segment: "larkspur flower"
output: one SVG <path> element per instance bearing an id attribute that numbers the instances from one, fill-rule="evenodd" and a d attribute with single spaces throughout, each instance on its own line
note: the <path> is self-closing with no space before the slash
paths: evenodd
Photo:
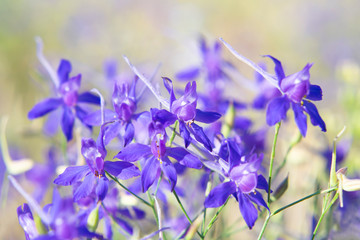
<path id="1" fill-rule="evenodd" d="M 278 82 L 279 89 L 282 93 L 282 95 L 271 100 L 268 104 L 266 115 L 266 122 L 271 126 L 286 118 L 286 114 L 289 108 L 292 107 L 294 114 L 296 123 L 302 135 L 306 137 L 307 127 L 307 119 L 306 112 L 310 117 L 311 123 L 315 126 L 319 126 L 322 131 L 326 132 L 326 126 L 316 107 L 311 101 L 318 101 L 322 100 L 322 91 L 320 86 L 310 84 L 310 75 L 309 71 L 313 64 L 308 64 L 299 72 L 285 77 L 285 75 L 281 62 L 268 54 L 267 57 L 271 58 L 275 65 L 275 71 Z"/>
<path id="2" fill-rule="evenodd" d="M 188 82 L 185 88 L 184 95 L 177 99 L 176 98 L 174 92 L 172 81 L 168 78 L 163 77 L 164 84 L 170 95 L 170 112 L 175 115 L 179 122 L 179 126 L 180 134 L 183 137 L 186 149 L 192 141 L 190 134 L 194 136 L 196 140 L 202 144 L 210 151 L 212 151 L 213 145 L 209 139 L 204 132 L 203 128 L 193 122 L 197 121 L 205 123 L 210 123 L 214 122 L 220 118 L 221 114 L 214 112 L 208 112 L 202 111 L 196 108 L 197 102 L 196 81 Z"/>
<path id="3" fill-rule="evenodd" d="M 149 118 L 147 112 L 143 112 L 135 115 L 135 113 L 137 106 L 137 102 L 135 94 L 136 77 L 130 87 L 127 82 L 122 84 L 118 83 L 115 83 L 112 98 L 113 107 L 115 111 L 104 109 L 105 122 L 104 125 L 106 125 L 104 129 L 104 144 L 107 145 L 110 141 L 116 137 L 118 137 L 123 140 L 123 145 L 125 146 L 129 144 L 133 139 L 135 134 L 135 128 L 133 123 L 138 120 L 144 118 Z M 84 122 L 92 126 L 96 126 L 101 125 L 101 109 L 92 113 L 88 114 Z"/>
<path id="4" fill-rule="evenodd" d="M 231 140 L 227 141 L 227 146 L 220 155 L 227 161 L 222 163 L 224 174 L 229 180 L 220 184 L 211 190 L 203 205 L 207 208 L 213 208 L 222 206 L 226 201 L 230 195 L 233 195 L 239 203 L 240 211 L 246 223 L 250 229 L 253 227 L 258 217 L 258 209 L 253 205 L 262 206 L 269 209 L 261 194 L 255 189 L 260 189 L 267 190 L 268 186 L 264 177 L 258 173 L 262 161 L 263 155 L 251 154 L 245 156 L 241 156 L 240 151 L 236 143 Z"/>
<path id="5" fill-rule="evenodd" d="M 168 157 L 176 159 L 181 164 L 191 168 L 201 169 L 202 164 L 198 158 L 181 147 L 166 147 L 167 138 L 165 128 L 174 122 L 176 118 L 173 114 L 165 110 L 151 109 L 151 113 L 153 121 L 149 126 L 149 133 L 151 140 L 151 146 L 138 143 L 131 143 L 118 153 L 115 157 L 116 158 L 129 162 L 133 162 L 143 160 L 144 162 L 141 175 L 142 186 L 143 192 L 146 192 L 150 186 L 154 183 L 154 181 L 160 177 L 162 171 L 171 184 L 171 192 L 174 188 L 177 181 L 177 177 L 176 170 L 173 164 Z"/>
<path id="6" fill-rule="evenodd" d="M 79 104 L 83 103 L 100 105 L 100 100 L 98 96 L 96 96 L 89 92 L 85 92 L 80 94 L 78 92 L 80 88 L 81 80 L 81 73 L 73 77 L 69 76 L 72 69 L 71 63 L 67 60 L 62 59 L 57 71 L 57 74 L 60 81 L 60 86 L 56 89 L 57 93 L 56 97 L 47 98 L 44 100 L 38 103 L 30 110 L 28 114 L 28 118 L 32 120 L 33 119 L 41 117 L 61 107 L 63 111 L 61 119 L 61 127 L 64 134 L 67 140 L 70 141 L 73 137 L 73 128 L 75 120 L 75 116 L 82 122 L 84 122 L 84 119 L 88 112 L 82 107 Z"/>
<path id="7" fill-rule="evenodd" d="M 38 163 L 35 164 L 30 170 L 25 173 L 27 179 L 35 185 L 36 185 L 36 187 L 33 194 L 34 198 L 39 202 L 41 202 L 45 195 L 56 172 L 56 169 L 57 165 L 55 157 L 56 153 L 56 151 L 55 147 L 52 147 L 48 150 L 47 155 L 47 162 L 42 164 Z"/>
<path id="8" fill-rule="evenodd" d="M 79 207 L 83 209 L 81 214 L 82 216 L 83 224 L 92 225 L 96 225 L 92 228 L 97 228 L 97 225 L 101 223 L 103 224 L 104 234 L 105 239 L 113 239 L 112 221 L 116 222 L 119 227 L 126 232 L 120 231 L 126 236 L 133 235 L 133 228 L 128 220 L 139 220 L 145 217 L 145 212 L 140 209 L 136 207 L 132 207 L 131 211 L 127 208 L 120 208 L 119 205 L 120 200 L 118 194 L 118 188 L 112 188 L 108 193 L 104 199 L 102 200 L 102 204 L 99 204 L 96 192 L 94 190 L 91 194 L 77 202 Z"/>
<path id="9" fill-rule="evenodd" d="M 280 61 L 269 55 L 265 55 L 268 57 L 275 63 L 275 77 L 268 73 L 262 68 L 253 62 L 238 53 L 226 42 L 222 39 L 220 39 L 227 48 L 233 53 L 235 57 L 247 64 L 260 74 L 281 92 L 282 96 L 272 99 L 268 104 L 266 115 L 266 120 L 268 125 L 272 126 L 286 118 L 287 112 L 291 105 L 295 116 L 295 121 L 302 135 L 305 136 L 307 129 L 307 117 L 305 113 L 309 114 L 312 125 L 320 127 L 322 131 L 326 131 L 326 126 L 315 105 L 310 101 L 318 101 L 322 100 L 322 90 L 320 86 L 310 84 L 310 75 L 309 71 L 313 64 L 307 64 L 301 71 L 286 77 Z"/>
<path id="10" fill-rule="evenodd" d="M 212 85 L 216 86 L 216 81 L 220 80 L 229 79 L 229 78 L 223 69 L 223 67 L 233 67 L 229 62 L 222 59 L 221 52 L 221 44 L 216 40 L 212 48 L 208 46 L 204 38 L 200 38 L 199 42 L 202 60 L 202 65 L 200 66 L 191 67 L 180 72 L 176 74 L 176 78 L 180 80 L 192 80 L 196 78 L 200 73 L 204 73 L 207 81 L 213 83 Z M 219 92 L 219 88 L 224 87 L 224 84 L 220 84 L 223 86 L 219 86 L 217 83 Z M 215 88 L 212 87 L 213 90 L 216 91 Z"/>
<path id="11" fill-rule="evenodd" d="M 255 71 L 255 79 L 257 84 L 260 89 L 260 91 L 253 101 L 252 106 L 253 108 L 258 109 L 263 109 L 267 106 L 268 102 L 274 98 L 279 97 L 282 95 L 278 88 L 274 86 L 262 76 L 262 75 Z M 260 62 L 259 67 L 261 67 L 265 72 L 266 70 L 266 65 L 261 63 Z"/>
<path id="12" fill-rule="evenodd" d="M 34 239 L 39 236 L 39 234 L 36 228 L 36 227 L 32 213 L 29 206 L 25 203 L 17 208 L 17 213 L 20 226 L 22 227 L 25 233 L 25 236 L 26 240 L 30 240 Z"/>
<path id="13" fill-rule="evenodd" d="M 84 197 L 88 196 L 94 188 L 99 200 L 103 200 L 107 194 L 109 181 L 105 174 L 106 171 L 120 179 L 125 180 L 139 175 L 140 173 L 137 167 L 128 162 L 116 161 L 117 162 L 109 161 L 104 161 L 107 153 L 102 141 L 103 135 L 101 130 L 97 143 L 91 138 L 82 140 L 82 144 L 81 151 L 86 161 L 87 165 L 83 166 L 71 166 L 65 169 L 65 171 L 57 177 L 54 181 L 55 184 L 66 186 L 74 184 L 84 178 L 83 182 L 81 184 L 74 192 L 74 200 L 77 201 Z"/>

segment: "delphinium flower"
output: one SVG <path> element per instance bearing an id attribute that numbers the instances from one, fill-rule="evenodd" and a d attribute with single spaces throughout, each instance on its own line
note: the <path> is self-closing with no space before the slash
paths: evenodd
<path id="1" fill-rule="evenodd" d="M 262 196 L 256 189 L 260 189 L 267 190 L 268 186 L 264 177 L 258 173 L 262 161 L 263 155 L 251 154 L 244 156 L 240 155 L 240 150 L 235 142 L 228 140 L 227 145 L 219 155 L 226 160 L 222 162 L 223 172 L 227 180 L 212 189 L 208 196 L 205 200 L 204 205 L 207 208 L 213 208 L 222 206 L 226 201 L 230 195 L 233 195 L 239 203 L 240 211 L 246 223 L 250 229 L 253 227 L 258 217 L 258 210 L 254 205 L 266 207 L 269 210 L 267 205 Z"/>
<path id="2" fill-rule="evenodd" d="M 197 102 L 196 81 L 188 82 L 185 88 L 184 95 L 177 99 L 176 98 L 174 92 L 172 81 L 168 78 L 163 78 L 164 84 L 170 95 L 170 112 L 175 115 L 179 122 L 179 126 L 180 134 L 184 140 L 185 145 L 186 149 L 192 141 L 190 134 L 194 136 L 196 140 L 202 144 L 210 151 L 212 151 L 213 145 L 209 139 L 204 132 L 203 128 L 193 122 L 197 121 L 205 123 L 210 123 L 214 122 L 222 116 L 216 112 L 208 112 L 202 111 L 196 108 Z"/>
<path id="3" fill-rule="evenodd" d="M 145 112 L 137 114 L 135 113 L 137 106 L 137 102 L 135 94 L 136 78 L 135 78 L 130 87 L 128 83 L 122 83 L 122 84 L 115 82 L 114 85 L 114 90 L 112 96 L 112 102 L 114 111 L 108 109 L 104 109 L 105 122 L 104 133 L 104 144 L 107 145 L 110 141 L 116 137 L 118 137 L 123 140 L 123 145 L 126 146 L 133 140 L 135 131 L 134 126 L 132 122 L 149 115 Z M 86 123 L 93 126 L 97 125 L 101 125 L 101 110 L 89 114 L 85 120 Z"/>
<path id="4" fill-rule="evenodd" d="M 258 109 L 263 109 L 267 106 L 268 102 L 274 98 L 279 97 L 282 95 L 278 88 L 273 85 L 262 76 L 262 75 L 255 71 L 255 79 L 257 84 L 259 88 L 259 92 L 258 94 L 253 101 L 252 106 L 253 108 Z M 259 65 L 260 69 L 261 67 L 265 72 L 266 70 L 266 65 L 261 63 Z"/>
<path id="5" fill-rule="evenodd" d="M 176 116 L 166 110 L 152 109 L 151 110 L 152 121 L 149 126 L 149 135 L 151 140 L 151 144 L 150 146 L 138 143 L 131 143 L 118 153 L 115 157 L 116 158 L 129 162 L 133 162 L 141 160 L 143 162 L 141 175 L 142 187 L 143 192 L 146 192 L 149 188 L 160 176 L 162 171 L 171 184 L 171 192 L 174 188 L 177 181 L 177 176 L 175 168 L 169 157 L 176 159 L 179 163 L 188 167 L 198 169 L 202 167 L 202 164 L 198 158 L 181 147 L 166 147 L 167 137 L 165 128 L 170 125 L 176 120 Z"/>
<path id="6" fill-rule="evenodd" d="M 17 213 L 20 226 L 22 227 L 25 233 L 25 236 L 26 240 L 30 240 L 34 239 L 39 236 L 38 229 L 37 231 L 36 227 L 32 213 L 28 204 L 25 203 L 17 208 Z"/>
<path id="7" fill-rule="evenodd" d="M 203 86 L 204 90 L 202 94 L 199 94 L 199 100 L 204 104 L 204 110 L 209 111 L 215 111 L 224 114 L 230 102 L 230 100 L 223 97 L 224 90 L 227 85 L 227 81 L 230 79 L 223 68 L 235 68 L 230 62 L 223 59 L 221 55 L 221 45 L 219 41 L 215 41 L 212 47 L 208 46 L 204 38 L 200 38 L 199 44 L 202 60 L 202 65 L 188 68 L 176 74 L 176 78 L 180 80 L 195 80 L 199 75 L 203 74 L 204 76 L 205 82 Z M 231 100 L 234 105 L 236 109 L 242 109 L 246 107 L 245 104 L 237 101 Z"/>
<path id="8" fill-rule="evenodd" d="M 87 165 L 83 166 L 71 166 L 65 169 L 65 171 L 57 177 L 54 181 L 55 184 L 66 186 L 68 185 L 72 185 L 84 178 L 84 179 L 80 186 L 74 191 L 74 200 L 77 201 L 82 198 L 88 196 L 94 188 L 99 200 L 103 200 L 107 194 L 109 181 L 105 174 L 106 171 L 120 179 L 125 180 L 139 175 L 140 173 L 137 167 L 128 162 L 116 161 L 117 162 L 109 161 L 105 161 L 105 159 L 107 152 L 102 141 L 103 137 L 102 131 L 100 131 L 99 137 L 97 142 L 90 138 L 82 140 L 82 144 L 81 151 L 86 161 Z"/>
<path id="9" fill-rule="evenodd" d="M 24 230 L 26 239 L 31 240 L 35 239 L 38 240 L 49 239 L 56 240 L 81 238 L 79 237 L 103 239 L 103 237 L 99 234 L 89 231 L 85 223 L 83 225 L 82 215 L 75 210 L 73 200 L 70 198 L 62 198 L 56 188 L 53 193 L 52 203 L 45 206 L 43 210 L 37 204 L 35 207 L 35 201 L 30 199 L 33 207 L 37 210 L 40 218 L 38 224 L 35 223 L 32 213 L 28 204 L 24 204 L 23 206 L 19 206 L 17 210 L 19 222 L 21 226 Z M 20 188 L 21 193 L 26 195 L 26 193 Z M 11 179 L 14 185 L 15 179 Z M 19 186 L 15 187 L 19 189 Z"/>
<path id="10" fill-rule="evenodd" d="M 282 95 L 271 100 L 268 105 L 266 115 L 266 121 L 271 126 L 285 119 L 287 112 L 291 105 L 295 116 L 295 121 L 302 135 L 305 136 L 307 131 L 307 117 L 304 112 L 306 112 L 310 117 L 311 123 L 315 126 L 319 126 L 322 131 L 326 131 L 326 127 L 325 123 L 319 114 L 317 108 L 311 101 L 317 101 L 322 100 L 322 91 L 320 86 L 310 84 L 310 75 L 309 71 L 313 64 L 308 64 L 299 72 L 285 77 L 285 75 L 281 62 L 272 56 L 267 56 L 272 59 L 275 65 L 275 71 L 278 82 L 279 89 L 282 93 Z"/>
<path id="11" fill-rule="evenodd" d="M 271 100 L 268 104 L 266 115 L 266 121 L 268 125 L 272 126 L 286 118 L 287 111 L 292 107 L 295 117 L 295 121 L 302 135 L 305 136 L 307 131 L 307 119 L 306 112 L 310 117 L 311 123 L 315 126 L 319 126 L 322 131 L 326 131 L 326 126 L 315 105 L 311 101 L 318 101 L 322 100 L 322 90 L 320 86 L 310 84 L 310 75 L 309 71 L 313 64 L 307 64 L 301 71 L 285 77 L 285 74 L 281 62 L 268 54 L 267 57 L 271 58 L 275 65 L 275 77 L 265 71 L 259 66 L 238 53 L 227 43 L 222 39 L 220 39 L 224 44 L 234 55 L 236 57 L 251 67 L 261 75 L 281 92 L 281 96 Z"/>
<path id="12" fill-rule="evenodd" d="M 223 69 L 225 67 L 233 67 L 229 62 L 222 59 L 221 52 L 221 44 L 216 40 L 213 47 L 209 47 L 206 42 L 204 38 L 200 38 L 200 48 L 202 60 L 202 65 L 188 68 L 176 74 L 176 78 L 180 80 L 193 80 L 197 77 L 202 73 L 205 74 L 206 84 L 206 92 L 210 92 L 210 94 L 215 98 L 213 102 L 216 102 L 217 98 L 221 97 L 223 90 L 225 86 L 224 80 L 229 78 Z"/>
<path id="13" fill-rule="evenodd" d="M 80 88 L 81 80 L 81 73 L 73 77 L 69 76 L 72 69 L 71 63 L 67 60 L 62 59 L 58 68 L 57 73 L 58 78 L 60 81 L 59 85 L 56 90 L 56 96 L 48 98 L 38 103 L 30 110 L 28 114 L 28 118 L 32 120 L 33 119 L 41 117 L 61 107 L 63 112 L 61 119 L 61 127 L 64 134 L 67 140 L 70 141 L 73 137 L 73 128 L 76 116 L 81 122 L 84 122 L 84 119 L 87 114 L 87 112 L 84 108 L 79 105 L 83 103 L 100 105 L 100 100 L 98 96 L 96 96 L 89 92 L 85 92 L 80 94 L 78 92 Z"/>
<path id="14" fill-rule="evenodd" d="M 97 195 L 94 190 L 91 194 L 86 197 L 81 199 L 77 203 L 81 210 L 81 214 L 83 217 L 83 224 L 92 225 L 94 231 L 98 226 L 98 224 L 102 223 L 104 227 L 104 237 L 107 239 L 112 239 L 113 235 L 112 222 L 115 222 L 123 230 L 119 231 L 126 236 L 133 235 L 133 228 L 128 220 L 139 220 L 145 217 L 145 212 L 138 208 L 133 207 L 134 214 L 132 214 L 128 208 L 120 208 L 119 206 L 120 200 L 118 195 L 118 191 L 116 188 L 112 188 L 103 200 L 101 205 L 98 201 Z"/>
<path id="15" fill-rule="evenodd" d="M 46 163 L 41 163 L 43 164 L 37 163 L 35 164 L 32 169 L 31 169 L 25 173 L 27 180 L 28 180 L 36 186 L 33 195 L 35 199 L 39 202 L 41 202 L 48 189 L 50 185 L 52 180 L 56 173 L 57 162 L 56 161 L 56 151 L 55 147 L 51 147 L 48 151 L 47 154 Z"/>

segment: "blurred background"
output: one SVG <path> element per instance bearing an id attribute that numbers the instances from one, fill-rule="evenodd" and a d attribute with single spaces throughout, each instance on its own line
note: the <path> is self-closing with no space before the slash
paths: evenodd
<path id="1" fill-rule="evenodd" d="M 29 121 L 26 114 L 37 102 L 49 95 L 48 77 L 36 57 L 35 36 L 41 37 L 44 43 L 44 53 L 55 70 L 61 58 L 69 59 L 73 65 L 73 73 L 83 73 L 83 90 L 96 85 L 101 88 L 104 80 L 103 65 L 107 59 L 119 60 L 119 71 L 130 72 L 121 56 L 126 55 L 134 64 L 142 66 L 151 73 L 161 63 L 157 76 L 173 77 L 178 71 L 201 62 L 197 41 L 201 35 L 211 44 L 221 37 L 243 55 L 256 62 L 264 61 L 262 55 L 270 54 L 282 61 L 286 74 L 298 72 L 309 62 L 315 63 L 311 70 L 311 82 L 323 86 L 323 100 L 318 105 L 320 113 L 327 124 L 328 133 L 321 133 L 318 128 L 309 125 L 308 137 L 293 150 L 283 176 L 290 175 L 289 187 L 284 202 L 276 203 L 281 206 L 316 190 L 318 178 L 326 163 L 319 153 L 328 147 L 336 134 L 346 125 L 347 129 L 343 137 L 350 149 L 345 162 L 350 176 L 360 175 L 360 120 L 360 39 L 359 16 L 360 2 L 355 0 L 283 1 L 278 0 L 238 1 L 227 0 L 219 1 L 180 0 L 176 1 L 158 0 L 151 1 L 129 0 L 110 0 L 106 1 L 84 0 L 74 1 L 0 0 L 0 115 L 9 117 L 6 134 L 9 145 L 21 150 L 21 154 L 41 162 L 44 155 L 43 145 L 47 141 L 39 136 L 32 136 L 29 131 L 41 127 L 42 121 Z M 306 239 L 311 227 L 313 201 L 308 201 L 273 219 L 275 223 L 268 227 L 269 237 L 291 239 Z M 16 193 L 11 193 L 8 202 L 0 208 L 0 239 L 23 239 L 23 233 L 16 216 L 16 207 L 26 201 Z M 277 156 L 280 160 L 285 154 L 290 139 L 295 135 L 292 130 L 294 125 L 282 128 Z M 253 80 L 253 71 L 247 66 L 239 62 L 224 47 L 223 52 L 224 59 L 231 61 L 246 78 Z M 224 213 L 225 224 L 236 224 L 240 213 L 235 202 Z M 237 97 L 244 102 L 251 102 L 254 95 L 235 91 Z M 262 226 L 262 220 L 258 220 L 253 232 L 244 229 L 245 234 L 254 238 Z M 279 226 L 286 229 L 282 235 L 277 234 Z M 272 128 L 269 132 L 269 145 L 273 134 Z M 272 63 L 268 62 L 268 69 L 272 73 Z M 234 217 L 232 208 L 236 209 L 238 216 Z M 326 184 L 321 183 L 320 187 L 325 188 Z"/>

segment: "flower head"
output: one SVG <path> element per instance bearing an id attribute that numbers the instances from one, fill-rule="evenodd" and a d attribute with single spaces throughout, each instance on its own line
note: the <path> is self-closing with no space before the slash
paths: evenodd
<path id="1" fill-rule="evenodd" d="M 267 57 L 271 58 L 275 64 L 275 70 L 278 87 L 282 94 L 281 96 L 273 98 L 268 105 L 266 115 L 266 122 L 271 126 L 285 119 L 288 110 L 291 106 L 293 110 L 295 118 L 295 121 L 302 135 L 305 136 L 307 131 L 307 119 L 306 112 L 310 117 L 311 123 L 315 126 L 319 126 L 322 131 L 326 131 L 326 127 L 325 123 L 319 114 L 317 108 L 311 101 L 318 101 L 322 99 L 322 91 L 319 85 L 310 85 L 310 75 L 309 71 L 313 64 L 307 64 L 301 71 L 285 77 L 281 62 L 275 58 L 268 55 Z"/>
<path id="2" fill-rule="evenodd" d="M 81 94 L 77 93 L 80 87 L 81 81 L 81 73 L 73 77 L 69 77 L 72 67 L 69 61 L 63 59 L 60 63 L 57 73 L 60 84 L 57 90 L 57 96 L 52 98 L 48 98 L 42 101 L 37 104 L 29 111 L 28 116 L 29 119 L 34 119 L 45 115 L 55 110 L 60 107 L 62 107 L 63 111 L 61 123 L 61 127 L 64 134 L 67 140 L 69 141 L 73 138 L 72 132 L 75 120 L 75 116 L 82 122 L 84 122 L 84 119 L 88 112 L 82 108 L 78 103 L 100 104 L 100 99 L 96 96 L 89 92 L 85 92 Z"/>
<path id="3" fill-rule="evenodd" d="M 253 227 L 258 216 L 258 209 L 253 205 L 262 206 L 269 209 L 266 203 L 263 199 L 261 195 L 256 189 L 260 189 L 267 190 L 267 183 L 264 177 L 258 173 L 262 161 L 263 155 L 250 154 L 245 156 L 241 156 L 240 151 L 236 143 L 230 140 L 227 143 L 227 148 L 221 154 L 226 157 L 227 162 L 223 162 L 223 168 L 224 174 L 227 178 L 229 180 L 213 188 L 204 202 L 205 207 L 209 208 L 219 207 L 224 204 L 229 196 L 233 195 L 239 203 L 240 211 L 245 221 L 250 229 Z"/>
<path id="4" fill-rule="evenodd" d="M 101 140 L 103 136 L 101 131 L 98 143 L 97 143 L 92 139 L 83 139 L 82 144 L 81 151 L 86 161 L 87 165 L 83 166 L 71 166 L 65 169 L 65 171 L 57 177 L 54 181 L 55 184 L 66 186 L 68 185 L 72 185 L 84 178 L 84 179 L 74 193 L 74 200 L 77 201 L 84 197 L 88 196 L 92 192 L 94 188 L 99 200 L 103 200 L 107 194 L 109 181 L 105 175 L 105 171 L 106 171 L 120 179 L 128 179 L 139 175 L 139 171 L 137 167 L 128 162 L 123 162 L 119 161 L 115 162 L 109 161 L 104 161 L 107 153 Z"/>

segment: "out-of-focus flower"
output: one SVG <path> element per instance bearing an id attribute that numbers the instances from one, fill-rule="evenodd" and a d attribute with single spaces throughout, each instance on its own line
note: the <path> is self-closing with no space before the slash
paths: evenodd
<path id="1" fill-rule="evenodd" d="M 343 207 L 343 190 L 349 192 L 359 191 L 360 189 L 360 179 L 350 179 L 345 176 L 345 174 L 347 170 L 347 168 L 340 168 L 336 173 L 336 174 L 338 181 L 338 191 L 339 195 L 340 207 Z"/>
<path id="2" fill-rule="evenodd" d="M 89 92 L 85 92 L 80 94 L 78 92 L 80 88 L 81 80 L 81 73 L 73 77 L 68 77 L 72 69 L 71 63 L 67 60 L 62 59 L 60 63 L 57 73 L 58 79 L 60 80 L 60 84 L 57 90 L 57 97 L 48 98 L 38 103 L 30 110 L 28 114 L 28 118 L 32 120 L 36 118 L 41 117 L 55 110 L 60 107 L 64 110 L 61 119 L 61 127 L 64 134 L 67 140 L 70 141 L 73 136 L 73 132 L 72 134 L 75 119 L 75 115 L 81 122 L 84 122 L 84 119 L 88 112 L 78 104 L 83 103 L 93 104 L 100 105 L 100 100 L 98 96 L 96 96 Z"/>
<path id="3" fill-rule="evenodd" d="M 25 233 L 25 236 L 26 240 L 31 240 L 36 238 L 39 234 L 36 228 L 36 227 L 32 213 L 29 206 L 26 203 L 22 205 L 24 206 L 19 206 L 17 209 L 17 213 L 20 226 L 22 227 Z"/>

